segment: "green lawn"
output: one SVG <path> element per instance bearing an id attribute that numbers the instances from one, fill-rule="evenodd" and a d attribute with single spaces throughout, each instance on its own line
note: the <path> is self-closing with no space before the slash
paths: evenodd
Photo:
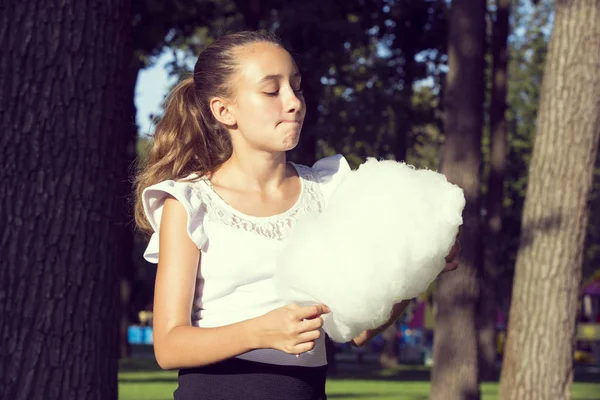
<path id="1" fill-rule="evenodd" d="M 359 372 L 346 372 L 337 377 L 328 378 L 327 387 L 328 399 L 371 400 L 427 400 L 429 388 L 429 371 L 423 368 L 404 367 L 393 370 L 380 371 L 368 368 Z M 121 363 L 121 371 L 119 375 L 119 400 L 161 400 L 172 399 L 172 394 L 176 386 L 177 373 L 169 371 L 159 371 L 154 361 L 146 360 L 130 359 Z M 575 382 L 573 386 L 573 400 L 600 400 L 600 376 L 580 376 L 579 382 Z M 495 400 L 497 396 L 498 383 L 484 383 L 482 387 L 483 400 Z"/>

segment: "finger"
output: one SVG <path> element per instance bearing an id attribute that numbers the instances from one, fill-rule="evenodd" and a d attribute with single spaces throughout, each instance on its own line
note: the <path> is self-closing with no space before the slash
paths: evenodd
<path id="1" fill-rule="evenodd" d="M 458 262 L 451 262 L 446 264 L 444 268 L 441 272 L 441 273 L 448 272 L 456 270 L 458 266 Z"/>
<path id="2" fill-rule="evenodd" d="M 458 255 L 461 249 L 461 245 L 459 240 L 457 239 L 453 246 L 452 247 L 449 253 L 445 258 L 446 262 L 452 262 Z"/>
<path id="3" fill-rule="evenodd" d="M 300 332 L 307 332 L 317 330 L 322 327 L 324 322 L 322 318 L 318 317 L 316 318 L 303 320 L 301 323 L 300 328 Z"/>
<path id="4" fill-rule="evenodd" d="M 311 319 L 319 316 L 330 311 L 326 306 L 322 305 L 314 305 L 312 306 L 302 307 L 296 310 L 296 317 L 301 320 L 306 319 Z"/>
<path id="5" fill-rule="evenodd" d="M 313 341 L 302 343 L 294 347 L 294 354 L 301 354 L 314 349 L 315 345 L 315 344 L 316 343 Z"/>
<path id="6" fill-rule="evenodd" d="M 321 335 L 321 331 L 317 330 L 312 330 L 299 334 L 298 336 L 298 340 L 297 342 L 298 344 L 317 340 Z"/>

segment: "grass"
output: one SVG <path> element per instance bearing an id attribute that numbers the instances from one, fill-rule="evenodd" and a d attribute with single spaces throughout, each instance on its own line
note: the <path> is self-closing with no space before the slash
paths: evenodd
<path id="1" fill-rule="evenodd" d="M 358 400 L 427 400 L 429 389 L 429 370 L 423 367 L 404 366 L 394 369 L 380 370 L 369 366 L 359 369 L 355 368 L 346 370 L 327 380 L 327 392 L 329 400 L 341 399 Z M 172 399 L 177 382 L 177 373 L 172 371 L 161 371 L 152 359 L 130 359 L 122 361 L 119 376 L 119 400 L 161 400 Z M 572 400 L 600 400 L 600 374 L 578 374 L 572 388 Z M 492 382 L 481 384 L 482 400 L 497 400 L 498 383 Z"/>

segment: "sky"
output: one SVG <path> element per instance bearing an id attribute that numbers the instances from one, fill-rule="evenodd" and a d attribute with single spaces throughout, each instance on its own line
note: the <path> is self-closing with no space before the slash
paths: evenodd
<path id="1" fill-rule="evenodd" d="M 152 129 L 149 115 L 159 113 L 161 109 L 160 105 L 167 93 L 167 91 L 173 82 L 173 78 L 169 78 L 165 65 L 173 58 L 170 52 L 163 52 L 152 66 L 140 71 L 136 85 L 135 92 L 135 103 L 137 110 L 137 123 L 140 128 L 140 135 L 148 135 Z"/>

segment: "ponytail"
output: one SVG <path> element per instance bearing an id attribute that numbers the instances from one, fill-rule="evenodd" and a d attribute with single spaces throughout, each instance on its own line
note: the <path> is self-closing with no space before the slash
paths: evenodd
<path id="1" fill-rule="evenodd" d="M 232 152 L 231 139 L 226 129 L 218 124 L 207 105 L 202 103 L 197 95 L 193 78 L 189 77 L 185 79 L 176 86 L 169 95 L 166 101 L 164 114 L 157 124 L 153 138 L 153 144 L 146 163 L 141 169 L 135 180 L 136 201 L 135 206 L 135 219 L 138 227 L 143 233 L 152 234 L 152 229 L 144 212 L 141 195 L 145 188 L 166 180 L 175 180 L 182 179 L 194 173 L 201 177 L 214 171 L 230 157 Z"/>

